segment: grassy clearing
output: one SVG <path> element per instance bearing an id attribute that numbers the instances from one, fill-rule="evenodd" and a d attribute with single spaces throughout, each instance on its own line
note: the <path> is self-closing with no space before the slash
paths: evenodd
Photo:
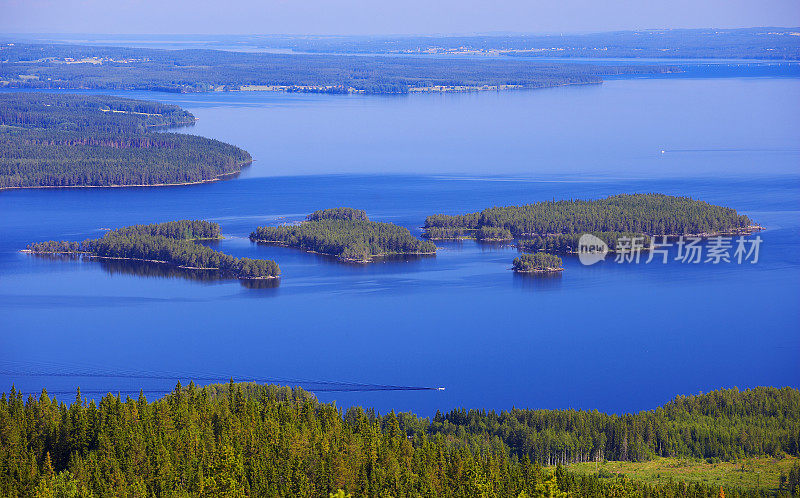
<path id="1" fill-rule="evenodd" d="M 788 456 L 782 459 L 770 458 L 749 458 L 731 462 L 709 463 L 705 461 L 677 458 L 660 458 L 646 462 L 625 462 L 611 461 L 604 463 L 582 463 L 572 464 L 568 467 L 571 471 L 587 474 L 599 472 L 603 475 L 607 473 L 614 474 L 620 473 L 630 478 L 652 484 L 665 483 L 670 481 L 701 482 L 708 485 L 757 489 L 778 489 L 780 473 L 788 474 L 791 468 L 800 458 Z"/>

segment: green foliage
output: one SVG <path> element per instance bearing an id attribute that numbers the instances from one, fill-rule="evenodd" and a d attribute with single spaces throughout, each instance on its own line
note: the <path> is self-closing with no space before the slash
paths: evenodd
<path id="1" fill-rule="evenodd" d="M 515 258 L 513 262 L 513 271 L 527 273 L 529 272 L 538 273 L 558 271 L 563 269 L 563 261 L 557 256 L 542 252 L 538 252 L 533 254 L 523 254 L 519 257 Z"/>
<path id="2" fill-rule="evenodd" d="M 332 404 L 321 403 L 301 389 L 233 383 L 223 385 L 178 387 L 163 399 L 149 403 L 142 393 L 135 399 L 107 395 L 96 404 L 77 395 L 71 406 L 50 398 L 44 390 L 38 398 L 12 391 L 0 397 L 0 496 L 433 496 L 718 497 L 719 486 L 679 482 L 648 484 L 619 476 L 580 475 L 558 465 L 553 472 L 542 467 L 512 445 L 519 439 L 515 430 L 494 433 L 493 426 L 498 417 L 491 412 L 468 412 L 472 423 L 448 432 L 441 419 L 430 423 L 411 414 L 380 414 L 353 407 L 342 413 Z M 796 422 L 786 424 L 791 410 L 797 418 L 797 390 L 760 389 L 749 391 L 722 391 L 703 396 L 680 398 L 660 409 L 668 413 L 656 430 L 670 435 L 675 426 L 687 428 L 682 440 L 706 445 L 714 417 L 703 421 L 701 414 L 717 414 L 724 428 L 735 418 L 742 424 L 741 430 L 764 437 L 770 429 L 797 430 Z M 602 414 L 568 410 L 550 412 L 551 426 L 542 435 L 554 440 L 560 431 L 569 430 L 577 440 L 592 426 L 581 424 L 583 414 L 596 419 Z M 757 492 L 726 487 L 725 497 L 764 496 Z M 554 448 L 559 460 L 563 460 L 563 441 Z M 542 412 L 516 410 L 538 419 Z M 643 414 L 620 417 L 601 415 L 610 419 L 637 418 Z M 735 449 L 740 441 L 725 442 Z"/>
<path id="3" fill-rule="evenodd" d="M 502 227 L 486 226 L 482 226 L 475 231 L 475 237 L 477 240 L 490 241 L 500 241 L 513 240 L 513 234 L 507 229 Z"/>
<path id="4" fill-rule="evenodd" d="M 452 229 L 459 233 L 484 227 L 495 227 L 509 230 L 516 238 L 542 237 L 554 234 L 577 234 L 589 232 L 628 232 L 652 235 L 669 235 L 704 234 L 739 231 L 745 229 L 752 224 L 751 220 L 732 209 L 713 205 L 686 197 L 679 197 L 660 194 L 622 194 L 594 201 L 578 200 L 545 201 L 527 205 L 489 208 L 480 212 L 454 216 L 441 214 L 427 216 L 425 224 L 426 230 L 445 229 L 434 233 L 440 234 Z"/>
<path id="5" fill-rule="evenodd" d="M 155 237 L 160 236 L 178 240 L 211 240 L 220 238 L 220 229 L 219 224 L 202 220 L 180 220 L 156 224 L 144 225 L 135 225 L 118 229 L 113 231 L 115 235 L 147 235 Z"/>
<path id="6" fill-rule="evenodd" d="M 325 219 L 354 221 L 357 220 L 370 221 L 365 211 L 347 207 L 338 207 L 340 208 L 335 208 L 319 210 L 309 214 L 306 218 L 307 221 L 317 221 Z"/>
<path id="7" fill-rule="evenodd" d="M 338 208 L 329 210 L 318 211 L 308 216 L 308 220 L 297 225 L 286 225 L 275 227 L 259 227 L 249 236 L 254 242 L 275 243 L 306 250 L 335 256 L 342 260 L 362 262 L 368 262 L 376 257 L 394 255 L 423 254 L 434 254 L 437 248 L 431 241 L 422 241 L 413 236 L 408 229 L 393 224 L 369 221 L 363 211 L 346 208 Z"/>
<path id="8" fill-rule="evenodd" d="M 106 96 L 37 93 L 0 93 L 0 187 L 148 185 L 187 183 L 209 180 L 237 172 L 252 160 L 248 153 L 234 146 L 208 138 L 185 134 L 151 132 L 153 128 L 193 124 L 195 117 L 178 106 Z"/>
<path id="9" fill-rule="evenodd" d="M 236 258 L 195 242 L 196 240 L 220 238 L 219 226 L 215 223 L 198 220 L 181 220 L 159 224 L 130 226 L 107 232 L 102 238 L 85 240 L 79 245 L 75 242 L 61 242 L 51 241 L 42 243 L 30 244 L 28 250 L 45 253 L 64 252 L 84 252 L 96 257 L 129 259 L 168 263 L 190 269 L 208 269 L 217 270 L 222 274 L 244 279 L 269 278 L 280 276 L 280 270 L 277 264 L 270 260 L 256 260 L 248 258 Z M 65 247 L 70 251 L 54 251 Z"/>
<path id="10" fill-rule="evenodd" d="M 460 409 L 435 417 L 428 431 L 450 435 L 466 433 L 501 438 L 515 451 L 545 465 L 600 460 L 643 461 L 656 456 L 670 457 L 717 458 L 728 461 L 739 457 L 764 455 L 779 456 L 783 453 L 800 456 L 800 391 L 790 388 L 757 387 L 743 391 L 736 389 L 724 389 L 701 395 L 677 397 L 665 405 L 654 410 L 624 415 L 610 415 L 592 411 L 570 410 L 512 410 L 499 413 Z"/>
<path id="11" fill-rule="evenodd" d="M 80 252 L 80 245 L 78 242 L 56 241 L 50 241 L 28 244 L 26 250 L 38 253 L 63 253 L 67 254 Z"/>

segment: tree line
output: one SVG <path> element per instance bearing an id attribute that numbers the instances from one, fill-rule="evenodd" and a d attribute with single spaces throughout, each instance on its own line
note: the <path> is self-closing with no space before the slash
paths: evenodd
<path id="1" fill-rule="evenodd" d="M 114 231 L 117 235 L 143 234 L 153 236 L 161 236 L 174 239 L 183 240 L 207 240 L 220 239 L 221 237 L 219 224 L 202 220 L 179 220 L 155 224 L 143 225 L 136 225 L 120 228 Z"/>
<path id="2" fill-rule="evenodd" d="M 496 227 L 509 230 L 514 237 L 519 238 L 552 234 L 570 234 L 588 232 L 627 232 L 651 235 L 678 235 L 701 234 L 745 230 L 754 223 L 746 216 L 739 215 L 734 209 L 715 205 L 685 197 L 652 193 L 648 194 L 620 194 L 597 200 L 572 200 L 544 201 L 526 205 L 488 208 L 480 212 L 460 215 L 438 214 L 426 217 L 425 230 L 439 228 L 437 234 L 441 236 L 450 228 L 461 234 L 484 227 Z"/>
<path id="3" fill-rule="evenodd" d="M 108 394 L 98 402 L 85 400 L 78 389 L 74 403 L 60 402 L 43 393 L 27 398 L 13 388 L 0 396 L 0 493 L 4 496 L 327 496 L 340 490 L 355 496 L 402 496 L 635 497 L 720 497 L 720 487 L 679 482 L 649 485 L 620 476 L 577 475 L 560 465 L 546 469 L 507 443 L 503 437 L 491 431 L 491 414 L 456 410 L 447 416 L 437 415 L 433 422 L 407 413 L 382 415 L 355 406 L 343 412 L 333 404 L 321 403 L 301 389 L 232 382 L 226 385 L 176 387 L 172 393 L 152 403 L 142 393 L 136 399 Z M 776 427 L 789 409 L 797 408 L 773 393 L 757 393 L 768 404 L 756 407 L 747 392 L 723 394 L 735 404 L 731 409 L 713 404 L 715 410 L 741 422 L 743 431 L 759 430 L 761 421 L 743 416 L 737 406 L 744 403 L 744 411 L 767 421 L 766 427 Z M 679 420 L 696 419 L 710 408 L 707 397 L 698 397 L 664 408 Z M 725 497 L 764 496 L 764 490 L 724 489 Z M 556 411 L 550 416 L 567 428 L 575 417 L 575 411 Z M 696 431 L 685 433 L 688 439 L 703 441 L 700 421 Z M 443 423 L 463 429 L 449 433 Z M 784 485 L 797 476 L 793 469 Z M 524 411 L 536 419 L 537 411 Z M 459 414 L 470 414 L 462 421 Z"/>
<path id="4" fill-rule="evenodd" d="M 305 221 L 297 225 L 285 225 L 274 227 L 259 227 L 249 236 L 252 241 L 266 243 L 273 243 L 334 256 L 346 261 L 367 262 L 378 256 L 417 254 L 435 254 L 436 245 L 429 241 L 422 241 L 412 235 L 407 228 L 389 223 L 374 222 L 369 220 L 364 211 L 347 208 L 337 208 L 317 211 L 309 215 Z"/>
<path id="5" fill-rule="evenodd" d="M 236 258 L 195 242 L 198 240 L 219 238 L 220 230 L 218 224 L 199 220 L 181 220 L 159 224 L 130 226 L 107 232 L 101 239 L 88 239 L 79 244 L 75 242 L 50 241 L 29 244 L 27 250 L 36 253 L 59 253 L 64 252 L 87 253 L 95 257 L 128 259 L 167 263 L 189 269 L 216 270 L 222 275 L 243 279 L 274 278 L 280 276 L 280 269 L 275 261 L 246 258 Z"/>
<path id="6" fill-rule="evenodd" d="M 544 465 L 601 460 L 646 461 L 658 456 L 668 457 L 683 456 L 703 459 L 728 461 L 749 456 L 768 455 L 778 457 L 783 454 L 800 455 L 800 391 L 791 388 L 758 387 L 742 391 L 735 388 L 718 390 L 703 395 L 679 396 L 663 406 L 634 414 L 612 415 L 594 411 L 572 410 L 513 410 L 501 412 L 457 409 L 445 414 L 437 413 L 427 431 L 452 435 L 466 433 L 500 438 L 514 451 Z"/>
<path id="7" fill-rule="evenodd" d="M 370 221 L 365 211 L 363 210 L 346 207 L 339 207 L 337 208 L 333 208 L 318 210 L 311 213 L 306 217 L 306 221 L 317 221 L 325 219 L 354 221 L 357 220 Z"/>
<path id="8" fill-rule="evenodd" d="M 192 114 L 173 105 L 105 96 L 36 93 L 0 93 L 0 187 L 147 185 L 189 183 L 215 179 L 238 172 L 251 161 L 250 154 L 236 147 L 216 140 L 187 134 L 155 132 L 149 131 L 156 128 L 193 124 L 195 120 Z"/>

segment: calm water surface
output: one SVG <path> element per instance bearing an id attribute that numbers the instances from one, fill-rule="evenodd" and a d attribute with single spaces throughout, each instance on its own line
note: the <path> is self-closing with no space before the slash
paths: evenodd
<path id="1" fill-rule="evenodd" d="M 319 393 L 320 399 L 429 414 L 459 406 L 500 409 L 516 407 L 558 408 L 577 407 L 619 412 L 653 408 L 674 396 L 730 386 L 800 385 L 800 216 L 800 129 L 797 125 L 800 85 L 797 79 L 616 80 L 599 86 L 491 94 L 410 96 L 400 98 L 265 94 L 170 95 L 133 92 L 123 94 L 178 103 L 201 118 L 189 132 L 227 140 L 251 151 L 256 163 L 235 180 L 197 186 L 155 189 L 82 189 L 0 192 L 0 361 L 4 366 L 54 362 L 147 370 L 171 370 L 404 385 L 446 386 L 446 392 Z M 314 209 L 343 205 L 366 209 L 372 219 L 402 224 L 418 234 L 425 215 L 437 212 L 468 212 L 492 206 L 571 197 L 594 198 L 617 193 L 654 191 L 691 196 L 738 209 L 767 227 L 758 265 L 622 265 L 609 262 L 586 268 L 567 256 L 562 277 L 533 278 L 514 275 L 508 268 L 517 251 L 507 246 L 444 242 L 437 257 L 352 266 L 290 249 L 253 245 L 245 238 L 255 226 L 298 220 Z M 233 255 L 276 259 L 285 274 L 278 288 L 248 289 L 238 282 L 189 279 L 153 268 L 37 258 L 16 252 L 30 241 L 97 237 L 103 228 L 197 217 L 219 222 L 226 237 L 216 247 Z M 0 384 L 29 391 L 74 389 L 74 379 L 26 377 L 0 372 Z M 140 381 L 83 379 L 84 388 L 139 389 Z"/>

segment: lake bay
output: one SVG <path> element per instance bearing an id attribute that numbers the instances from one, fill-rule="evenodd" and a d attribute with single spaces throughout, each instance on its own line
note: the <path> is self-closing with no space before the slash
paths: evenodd
<path id="1" fill-rule="evenodd" d="M 445 392 L 318 393 L 321 400 L 429 414 L 453 408 L 581 408 L 623 412 L 651 409 L 677 395 L 734 386 L 800 386 L 800 255 L 800 132 L 795 125 L 800 105 L 800 79 L 730 78 L 726 79 L 617 80 L 598 85 L 515 92 L 394 97 L 306 95 L 252 92 L 179 95 L 123 91 L 114 94 L 179 104 L 200 118 L 196 126 L 181 131 L 217 138 L 249 150 L 256 162 L 236 179 L 197 186 L 161 188 L 26 190 L 0 192 L 0 363 L 56 362 L 133 369 L 218 372 L 231 375 L 446 387 Z M 246 237 L 256 226 L 299 220 L 313 210 L 344 205 L 366 210 L 373 220 L 402 224 L 418 235 L 426 214 L 473 212 L 487 207 L 566 198 L 596 198 L 624 192 L 664 192 L 733 207 L 766 227 L 758 265 L 645 265 L 605 263 L 585 268 L 573 257 L 566 257 L 563 276 L 543 279 L 514 275 L 509 269 L 516 252 L 514 247 L 445 241 L 436 257 L 353 266 L 292 249 L 253 245 Z M 236 281 L 203 281 L 140 274 L 145 271 L 86 261 L 55 261 L 17 253 L 29 242 L 53 239 L 81 240 L 102 235 L 103 228 L 198 217 L 219 223 L 226 238 L 215 246 L 235 256 L 276 259 L 284 274 L 279 287 L 250 290 Z M 28 391 L 73 389 L 74 379 L 0 374 L 0 382 Z M 138 393 L 141 381 L 86 379 L 82 386 Z"/>

